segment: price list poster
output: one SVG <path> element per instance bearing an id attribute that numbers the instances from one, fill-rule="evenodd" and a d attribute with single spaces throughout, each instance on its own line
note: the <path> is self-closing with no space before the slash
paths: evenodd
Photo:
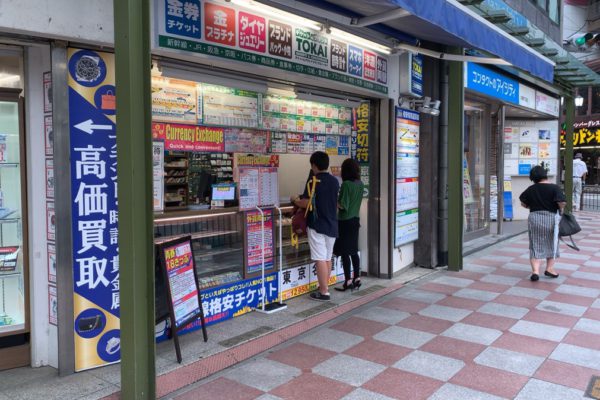
<path id="1" fill-rule="evenodd" d="M 395 169 L 395 225 L 394 246 L 397 247 L 418 240 L 418 209 L 419 143 L 420 117 L 419 113 L 411 110 L 396 108 Z"/>

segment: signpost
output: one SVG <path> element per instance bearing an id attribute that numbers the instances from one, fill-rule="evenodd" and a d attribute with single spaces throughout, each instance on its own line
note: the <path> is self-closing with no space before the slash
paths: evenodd
<path id="1" fill-rule="evenodd" d="M 196 275 L 194 258 L 190 236 L 186 236 L 177 239 L 159 244 L 159 259 L 167 294 L 168 306 L 168 317 L 170 321 L 178 363 L 183 362 L 177 333 L 189 324 L 200 318 L 202 327 L 204 342 L 208 340 L 204 315 L 200 300 L 200 292 Z"/>

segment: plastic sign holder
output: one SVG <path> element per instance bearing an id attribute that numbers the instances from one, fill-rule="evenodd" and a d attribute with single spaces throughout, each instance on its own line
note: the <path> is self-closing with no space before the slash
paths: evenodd
<path id="1" fill-rule="evenodd" d="M 208 341 L 206 326 L 196 271 L 192 245 L 190 236 L 185 236 L 158 244 L 160 265 L 166 290 L 168 305 L 168 315 L 163 316 L 162 319 L 169 318 L 178 363 L 182 362 L 181 350 L 177 333 L 182 330 L 189 324 L 200 318 L 204 342 Z"/>
<path id="2" fill-rule="evenodd" d="M 261 216 L 261 232 L 262 248 L 261 255 L 262 259 L 261 270 L 262 275 L 261 280 L 262 284 L 261 289 L 262 297 L 261 306 L 255 309 L 256 311 L 267 314 L 272 314 L 287 309 L 287 304 L 282 302 L 281 283 L 282 270 L 283 266 L 282 245 L 282 213 L 280 207 L 275 207 L 279 212 L 280 219 L 279 230 L 279 258 L 278 291 L 278 302 L 276 302 L 265 304 L 266 297 L 265 280 L 265 235 L 264 231 L 265 227 L 265 223 L 264 212 L 260 207 L 256 206 L 256 208 L 259 212 Z"/>

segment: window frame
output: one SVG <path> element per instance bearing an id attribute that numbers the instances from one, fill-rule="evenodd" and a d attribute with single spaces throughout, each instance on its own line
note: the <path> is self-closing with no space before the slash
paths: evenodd
<path id="1" fill-rule="evenodd" d="M 550 0 L 543 0 L 545 3 L 545 7 L 540 6 L 538 3 L 539 0 L 529 0 L 537 9 L 541 11 L 548 17 L 549 21 L 555 25 L 560 26 L 561 26 L 562 10 L 562 0 L 557 0 L 557 20 L 559 21 L 554 21 L 550 16 Z"/>

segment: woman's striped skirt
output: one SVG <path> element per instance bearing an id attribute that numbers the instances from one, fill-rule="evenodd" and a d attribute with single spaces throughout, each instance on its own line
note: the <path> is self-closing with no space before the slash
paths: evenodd
<path id="1" fill-rule="evenodd" d="M 530 254 L 530 258 L 536 259 L 559 258 L 558 240 L 557 231 L 558 227 L 559 215 L 548 211 L 535 211 L 529 213 L 528 222 L 529 242 Z"/>

